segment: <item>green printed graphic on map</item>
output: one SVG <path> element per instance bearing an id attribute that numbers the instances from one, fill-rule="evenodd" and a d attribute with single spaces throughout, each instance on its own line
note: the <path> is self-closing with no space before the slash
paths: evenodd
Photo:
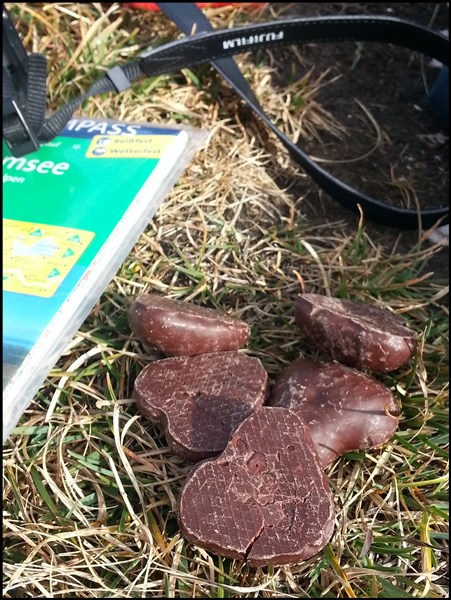
<path id="1" fill-rule="evenodd" d="M 93 232 L 78 229 L 7 219 L 3 219 L 3 289 L 7 291 L 44 297 L 51 297 L 85 250 L 94 237 Z"/>

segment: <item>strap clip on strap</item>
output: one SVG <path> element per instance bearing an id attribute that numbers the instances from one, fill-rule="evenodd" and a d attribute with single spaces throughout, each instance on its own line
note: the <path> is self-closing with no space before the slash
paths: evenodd
<path id="1" fill-rule="evenodd" d="M 106 75 L 109 79 L 118 93 L 119 93 L 129 88 L 131 84 L 124 71 L 119 65 L 117 65 L 107 71 Z"/>
<path id="2" fill-rule="evenodd" d="M 14 125 L 14 139 L 4 137 L 5 140 L 13 156 L 17 158 L 29 154 L 38 150 L 40 146 L 38 139 L 32 130 L 28 125 L 27 121 L 16 101 L 11 98 L 3 98 L 3 110 L 4 116 L 8 115 L 8 120 L 11 125 Z"/>
<path id="3" fill-rule="evenodd" d="M 2 93 L 3 99 L 3 136 L 14 157 L 20 157 L 39 149 L 39 142 L 27 121 L 26 112 L 28 69 L 28 58 L 15 28 L 5 7 L 2 7 L 3 55 L 3 82 L 4 88 Z"/>

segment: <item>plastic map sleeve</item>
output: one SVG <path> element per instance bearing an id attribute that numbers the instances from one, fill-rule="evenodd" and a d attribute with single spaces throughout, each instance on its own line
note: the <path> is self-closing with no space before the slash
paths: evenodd
<path id="1" fill-rule="evenodd" d="M 105 289 L 166 196 L 207 136 L 207 132 L 189 128 L 168 128 L 123 122 L 76 118 L 70 121 L 61 135 L 43 146 L 35 153 L 19 158 L 13 157 L 4 142 L 3 151 L 3 441 L 5 441 L 52 368 Z"/>

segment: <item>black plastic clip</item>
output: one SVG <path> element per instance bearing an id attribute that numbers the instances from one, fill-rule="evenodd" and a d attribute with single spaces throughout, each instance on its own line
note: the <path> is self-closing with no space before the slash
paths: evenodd
<path id="1" fill-rule="evenodd" d="M 25 113 L 27 100 L 28 58 L 21 41 L 6 9 L 2 7 L 3 52 L 2 81 L 4 87 L 3 96 L 3 136 L 13 156 L 19 157 L 38 150 L 40 145 L 38 139 L 28 124 Z"/>
<path id="2" fill-rule="evenodd" d="M 39 149 L 40 145 L 35 133 L 31 130 L 20 108 L 14 99 L 8 98 L 3 98 L 3 108 L 4 130 L 5 132 L 5 124 L 8 123 L 9 127 L 14 126 L 14 136 L 3 136 L 13 156 L 18 157 L 34 152 Z"/>
<path id="3" fill-rule="evenodd" d="M 110 80 L 118 93 L 122 92 L 130 87 L 131 83 L 120 66 L 115 66 L 107 71 L 106 75 Z"/>

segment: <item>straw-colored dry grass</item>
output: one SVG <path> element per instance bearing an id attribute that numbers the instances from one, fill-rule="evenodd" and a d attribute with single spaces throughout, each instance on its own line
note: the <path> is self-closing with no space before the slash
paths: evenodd
<path id="1" fill-rule="evenodd" d="M 114 597 L 381 597 L 445 597 L 448 526 L 447 466 L 448 462 L 448 318 L 445 283 L 431 274 L 427 264 L 440 249 L 425 242 L 422 231 L 408 249 L 372 238 L 365 222 L 345 213 L 343 219 L 312 225 L 304 216 L 304 197 L 294 197 L 273 182 L 281 166 L 303 178 L 274 141 L 275 159 L 265 149 L 267 134 L 251 119 L 245 125 L 238 101 L 216 75 L 204 66 L 193 73 L 171 74 L 138 83 L 122 95 L 94 99 L 83 107 L 83 114 L 138 121 L 181 123 L 210 130 L 209 141 L 197 154 L 57 364 L 3 449 L 3 597 L 89 598 Z M 191 467 L 171 454 L 160 431 L 139 416 L 132 398 L 133 381 L 143 366 L 158 356 L 133 339 L 126 320 L 127 304 L 135 294 L 152 290 L 229 312 L 249 322 L 253 330 L 248 352 L 261 359 L 272 380 L 294 356 L 316 356 L 294 327 L 293 300 L 301 290 L 341 296 L 384 305 L 403 315 L 421 337 L 415 360 L 395 373 L 379 377 L 398 397 L 403 407 L 399 432 L 385 446 L 366 452 L 351 452 L 326 470 L 336 499 L 336 526 L 331 543 L 315 558 L 290 566 L 252 569 L 238 561 L 221 558 L 187 543 L 179 531 L 174 511 L 179 491 Z M 46 51 L 50 64 L 50 103 L 54 108 L 86 86 L 100 68 L 130 59 L 153 41 L 178 35 L 162 15 L 124 11 L 117 5 L 54 3 L 8 5 L 29 50 Z M 315 103 L 315 86 L 327 84 L 327 77 L 306 82 L 301 115 L 272 91 L 270 60 L 260 66 L 240 56 L 239 63 L 269 111 L 293 136 L 330 127 L 338 134 L 343 127 Z M 225 27 L 245 21 L 249 16 L 233 7 L 207 12 L 216 26 Z M 251 18 L 268 19 L 277 8 L 265 9 Z"/>

